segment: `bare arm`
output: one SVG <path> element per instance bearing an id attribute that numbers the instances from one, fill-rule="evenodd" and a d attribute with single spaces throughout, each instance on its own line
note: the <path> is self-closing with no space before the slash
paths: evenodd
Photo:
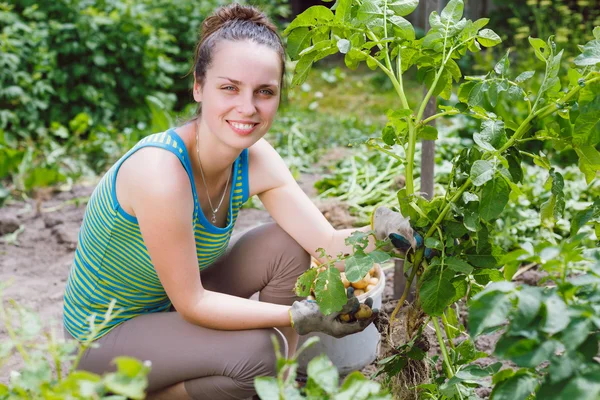
<path id="1" fill-rule="evenodd" d="M 288 311 L 290 307 L 249 300 L 204 289 L 201 283 L 192 222 L 193 204 L 190 180 L 177 158 L 170 154 L 158 149 L 142 149 L 135 161 L 141 167 L 130 169 L 136 176 L 125 177 L 131 189 L 130 193 L 135 193 L 131 200 L 131 204 L 138 221 L 144 241 L 163 287 L 178 312 L 189 322 L 209 328 L 223 330 L 239 330 L 259 328 L 291 326 L 290 319 Z"/>
<path id="2" fill-rule="evenodd" d="M 270 214 L 283 229 L 291 236 L 310 254 L 319 261 L 323 262 L 316 250 L 320 247 L 324 249 L 328 255 L 335 257 L 340 253 L 346 254 L 352 252 L 352 247 L 345 244 L 345 240 L 353 232 L 359 230 L 365 232 L 370 230 L 370 226 L 337 230 L 329 223 L 312 201 L 302 190 L 279 155 L 268 142 L 261 140 L 255 144 L 251 150 L 250 159 L 251 194 L 256 193 Z M 375 248 L 374 239 L 370 237 L 367 252 Z M 339 263 L 335 266 L 341 270 L 345 269 L 343 263 Z"/>

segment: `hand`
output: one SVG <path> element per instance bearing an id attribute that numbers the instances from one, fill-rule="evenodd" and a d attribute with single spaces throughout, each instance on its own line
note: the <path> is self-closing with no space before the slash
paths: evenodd
<path id="1" fill-rule="evenodd" d="M 373 299 L 368 297 L 362 306 L 354 293 L 354 289 L 348 288 L 348 300 L 340 312 L 334 313 L 327 315 L 322 314 L 317 303 L 313 300 L 295 301 L 290 309 L 290 315 L 292 326 L 301 336 L 311 332 L 322 332 L 334 337 L 339 338 L 362 331 L 377 318 L 379 312 L 378 309 L 372 309 Z M 367 318 L 363 319 L 356 319 L 355 315 L 357 312 L 368 313 L 368 311 L 372 311 L 371 315 Z M 346 315 L 350 314 L 350 321 L 355 320 L 352 322 L 344 322 L 339 318 Z M 358 318 L 362 317 L 359 313 Z"/>
<path id="2" fill-rule="evenodd" d="M 423 237 L 411 227 L 409 218 L 405 217 L 400 213 L 383 206 L 380 206 L 374 210 L 371 216 L 371 229 L 375 231 L 375 235 L 378 240 L 384 240 L 388 237 L 394 247 L 404 253 L 411 248 L 414 250 L 423 246 Z"/>

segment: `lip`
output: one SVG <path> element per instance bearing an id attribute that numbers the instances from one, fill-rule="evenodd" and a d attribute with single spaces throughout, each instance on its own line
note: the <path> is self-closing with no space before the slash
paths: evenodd
<path id="1" fill-rule="evenodd" d="M 249 130 L 243 130 L 239 129 L 234 126 L 233 126 L 231 122 L 244 123 L 249 124 L 247 123 L 252 123 L 254 122 L 247 122 L 231 121 L 227 121 L 228 125 L 230 126 L 233 131 L 241 135 L 248 135 L 252 133 L 256 128 L 258 125 L 258 123 L 254 123 L 255 124 L 253 128 Z"/>

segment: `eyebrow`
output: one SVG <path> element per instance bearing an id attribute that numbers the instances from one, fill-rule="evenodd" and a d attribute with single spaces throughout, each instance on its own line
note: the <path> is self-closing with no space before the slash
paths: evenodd
<path id="1" fill-rule="evenodd" d="M 224 77 L 220 76 L 217 78 L 220 78 L 228 80 L 233 83 L 238 85 L 242 85 L 242 82 L 228 77 Z M 271 86 L 278 88 L 279 85 L 277 84 L 262 84 L 258 86 L 258 88 L 269 87 L 273 87 Z"/>

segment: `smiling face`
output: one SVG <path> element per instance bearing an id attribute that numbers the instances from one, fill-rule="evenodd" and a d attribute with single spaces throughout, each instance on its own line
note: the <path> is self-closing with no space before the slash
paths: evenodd
<path id="1" fill-rule="evenodd" d="M 229 146 L 238 149 L 248 148 L 262 137 L 270 128 L 279 105 L 280 97 L 281 59 L 278 53 L 268 47 L 247 40 L 235 42 L 226 39 L 217 44 L 214 50 L 212 62 L 206 73 L 206 78 L 202 88 L 199 81 L 194 83 L 194 99 L 202 104 L 201 127 L 206 129 L 220 141 Z"/>

